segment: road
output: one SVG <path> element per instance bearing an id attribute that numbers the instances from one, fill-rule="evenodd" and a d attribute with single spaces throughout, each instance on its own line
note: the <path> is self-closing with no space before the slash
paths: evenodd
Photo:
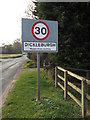
<path id="1" fill-rule="evenodd" d="M 16 74 L 18 69 L 20 69 L 21 66 L 27 58 L 25 55 L 23 56 L 18 58 L 8 59 L 3 59 L 1 63 L 0 61 L 0 66 L 2 66 L 2 73 L 1 71 L 2 75 L 2 82 L 1 80 L 2 84 L 2 94 L 3 94 L 5 90 L 10 83 L 14 78 L 15 74 Z"/>

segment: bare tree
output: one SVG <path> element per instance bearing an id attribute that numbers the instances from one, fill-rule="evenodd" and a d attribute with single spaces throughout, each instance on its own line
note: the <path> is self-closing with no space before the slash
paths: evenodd
<path id="1" fill-rule="evenodd" d="M 37 19 L 38 19 L 37 12 L 37 1 L 36 0 L 32 0 L 27 7 L 25 11 L 26 16 L 30 18 Z"/>

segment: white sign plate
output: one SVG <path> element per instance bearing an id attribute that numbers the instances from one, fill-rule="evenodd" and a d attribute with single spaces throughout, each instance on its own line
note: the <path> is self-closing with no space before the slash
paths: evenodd
<path id="1" fill-rule="evenodd" d="M 33 51 L 31 52 L 36 51 L 56 51 L 56 43 L 52 43 L 44 42 L 24 42 L 24 51 Z"/>

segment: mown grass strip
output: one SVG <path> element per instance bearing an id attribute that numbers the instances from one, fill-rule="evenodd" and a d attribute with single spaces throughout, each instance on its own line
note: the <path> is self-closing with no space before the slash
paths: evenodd
<path id="1" fill-rule="evenodd" d="M 35 62 L 29 59 L 30 60 L 26 60 L 24 64 L 24 68 L 36 68 L 36 66 L 37 66 Z"/>
<path id="2" fill-rule="evenodd" d="M 13 58 L 17 58 L 22 56 L 22 54 L 13 54 L 11 55 L 7 55 L 3 56 L 5 55 L 0 56 L 0 59 L 4 59 Z"/>
<path id="3" fill-rule="evenodd" d="M 54 87 L 54 81 L 50 78 L 48 77 L 46 72 L 43 70 L 41 70 L 40 77 L 40 93 L 41 98 L 40 101 L 36 101 L 37 95 L 37 74 L 36 70 L 34 71 L 33 72 L 32 70 L 27 72 L 27 71 L 22 73 L 19 78 L 12 90 L 9 94 L 9 95 L 4 107 L 3 108 L 3 118 L 39 118 L 52 118 L 50 119 L 57 118 L 77 118 L 81 117 L 81 112 L 79 107 L 71 100 L 69 100 L 65 101 L 63 98 L 63 91 L 59 88 L 60 89 Z"/>

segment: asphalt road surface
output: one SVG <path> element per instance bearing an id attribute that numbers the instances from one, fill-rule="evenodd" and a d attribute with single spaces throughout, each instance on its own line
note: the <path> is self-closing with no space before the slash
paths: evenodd
<path id="1" fill-rule="evenodd" d="M 3 59 L 1 63 L 0 61 L 0 66 L 2 66 L 2 94 L 3 94 L 5 90 L 10 83 L 14 78 L 15 74 L 16 74 L 18 69 L 20 69 L 20 68 L 24 62 L 27 58 L 26 55 L 21 56 L 23 57 L 9 59 Z"/>

